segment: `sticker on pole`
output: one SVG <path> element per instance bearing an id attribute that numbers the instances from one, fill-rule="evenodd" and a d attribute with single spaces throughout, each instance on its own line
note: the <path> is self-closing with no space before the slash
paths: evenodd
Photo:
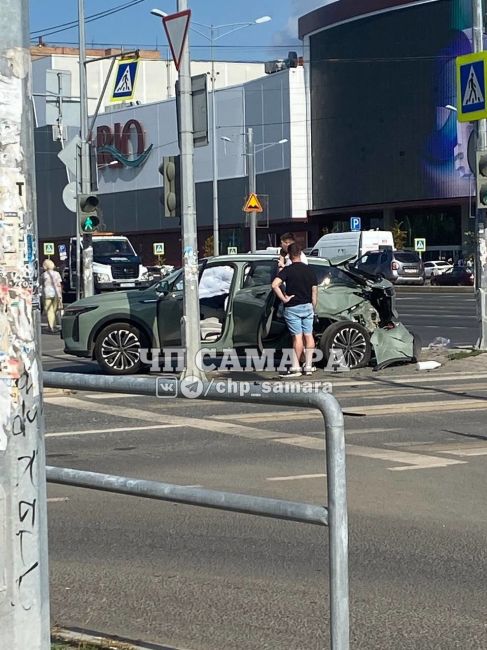
<path id="1" fill-rule="evenodd" d="M 463 122 L 479 120 L 487 117 L 486 85 L 487 85 L 487 52 L 480 52 L 463 56 L 457 57 L 456 61 L 457 71 L 457 112 L 458 120 Z"/>
<path id="2" fill-rule="evenodd" d="M 135 84 L 138 67 L 138 59 L 124 59 L 119 60 L 111 100 L 113 102 L 129 100 L 133 99 L 135 92 Z"/>
<path id="3" fill-rule="evenodd" d="M 253 212 L 257 212 L 261 213 L 263 212 L 263 208 L 256 194 L 255 193 L 251 193 L 248 198 L 242 210 L 247 213 Z"/>
<path id="4" fill-rule="evenodd" d="M 168 15 L 163 17 L 163 23 L 170 47 L 174 63 L 177 70 L 179 70 L 181 59 L 188 32 L 191 10 L 188 9 L 177 13 Z"/>

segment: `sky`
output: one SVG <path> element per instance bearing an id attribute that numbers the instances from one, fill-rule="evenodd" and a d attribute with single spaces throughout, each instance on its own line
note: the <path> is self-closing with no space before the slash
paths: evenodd
<path id="1" fill-rule="evenodd" d="M 254 21 L 261 16 L 268 15 L 272 18 L 270 22 L 245 28 L 218 39 L 214 58 L 221 60 L 267 60 L 273 58 L 286 58 L 288 50 L 299 50 L 300 42 L 297 38 L 297 21 L 298 17 L 324 4 L 326 0 L 205 0 L 189 0 L 193 20 L 206 25 L 220 25 Z M 133 5 L 108 17 L 86 22 L 86 46 L 123 46 L 130 50 L 136 47 L 143 49 L 160 49 L 166 52 L 167 44 L 161 21 L 149 13 L 155 7 L 171 13 L 176 11 L 176 0 L 85 0 L 85 17 L 122 6 Z M 43 39 L 46 44 L 77 44 L 77 26 L 49 36 L 49 28 L 77 20 L 77 0 L 30 0 L 30 24 L 32 41 L 37 42 L 39 35 L 44 34 Z M 208 40 L 193 31 L 190 35 L 191 52 L 194 59 L 204 59 L 209 57 Z M 223 35 L 228 28 L 222 28 L 218 33 Z M 193 26 L 204 32 L 204 28 Z"/>

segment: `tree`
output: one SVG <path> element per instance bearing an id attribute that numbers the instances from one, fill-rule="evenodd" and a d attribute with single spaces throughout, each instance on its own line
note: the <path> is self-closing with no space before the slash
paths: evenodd
<path id="1" fill-rule="evenodd" d="M 393 235 L 394 246 L 398 250 L 402 250 L 404 247 L 407 240 L 408 235 L 407 231 L 402 229 L 403 223 L 396 220 L 393 225 L 391 231 Z"/>
<path id="2" fill-rule="evenodd" d="M 204 246 L 204 257 L 212 257 L 214 253 L 214 241 L 213 234 L 205 239 Z"/>

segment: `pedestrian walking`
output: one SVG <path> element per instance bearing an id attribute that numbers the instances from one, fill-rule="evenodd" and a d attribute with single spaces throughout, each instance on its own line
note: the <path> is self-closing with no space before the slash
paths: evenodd
<path id="1" fill-rule="evenodd" d="M 48 324 L 48 328 L 51 333 L 56 331 L 56 322 L 58 313 L 62 308 L 62 279 L 59 273 L 55 270 L 55 266 L 51 259 L 46 259 L 43 264 L 44 271 L 41 276 L 41 292 L 43 304 L 43 308 L 47 316 Z"/>
<path id="2" fill-rule="evenodd" d="M 314 369 L 312 364 L 315 345 L 313 333 L 314 314 L 317 302 L 317 277 L 313 270 L 305 263 L 301 261 L 301 248 L 295 243 L 291 243 L 286 250 L 292 264 L 284 266 L 272 284 L 272 288 L 284 306 L 284 318 L 293 342 L 292 366 L 283 376 L 290 377 L 296 377 L 302 374 L 311 375 Z M 300 366 L 304 360 L 304 366 Z"/>
<path id="3" fill-rule="evenodd" d="M 291 264 L 291 260 L 288 254 L 288 249 L 291 244 L 295 244 L 295 237 L 293 233 L 289 232 L 282 234 L 280 239 L 281 243 L 281 248 L 278 265 L 279 265 L 280 270 L 286 266 Z M 301 257 L 300 261 L 305 264 L 309 264 L 306 256 L 301 250 Z"/>

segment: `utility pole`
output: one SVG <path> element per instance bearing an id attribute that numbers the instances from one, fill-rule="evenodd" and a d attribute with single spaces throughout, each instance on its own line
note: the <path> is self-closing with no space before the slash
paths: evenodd
<path id="1" fill-rule="evenodd" d="M 487 349 L 487 246 L 485 226 L 485 211 L 477 207 L 476 213 L 476 234 L 477 250 L 475 270 L 478 302 L 478 314 L 480 315 L 481 323 L 479 342 L 479 349 Z M 483 15 L 482 0 L 472 0 L 472 46 L 475 53 L 483 51 Z M 487 120 L 482 119 L 477 121 L 477 153 L 485 153 L 487 150 Z M 480 173 L 477 165 L 476 170 L 476 174 Z M 477 206 L 479 201 L 477 196 Z"/>
<path id="2" fill-rule="evenodd" d="M 212 144 L 212 170 L 213 180 L 212 184 L 213 192 L 213 248 L 215 257 L 219 255 L 219 217 L 218 194 L 218 152 L 216 130 L 216 115 L 215 78 L 214 43 L 214 32 L 215 28 L 212 24 L 210 27 L 211 71 L 211 88 L 212 120 L 211 134 Z"/>
<path id="3" fill-rule="evenodd" d="M 183 332 L 183 343 L 186 353 L 186 359 L 185 368 L 182 377 L 194 377 L 204 379 L 206 375 L 197 367 L 196 358 L 201 344 L 200 327 L 200 312 L 198 286 L 198 246 L 195 202 L 192 97 L 189 44 L 189 36 L 186 37 L 183 47 L 179 72 L 180 112 L 180 143 L 181 165 L 181 210 L 184 288 L 182 328 Z M 187 0 L 178 0 L 178 12 L 187 10 L 188 6 Z"/>
<path id="4" fill-rule="evenodd" d="M 256 194 L 256 183 L 255 160 L 255 148 L 253 140 L 253 130 L 250 126 L 247 131 L 246 153 L 248 174 L 249 194 Z M 252 211 L 250 214 L 250 244 L 251 252 L 255 253 L 257 249 L 257 221 L 256 212 Z"/>
<path id="5" fill-rule="evenodd" d="M 80 227 L 81 220 L 79 194 L 91 194 L 91 158 L 90 154 L 91 144 L 87 142 L 88 130 L 88 110 L 86 64 L 85 27 L 84 0 L 78 0 L 79 56 L 80 106 L 80 137 L 81 141 L 80 148 L 79 164 L 77 183 L 78 192 L 77 203 L 77 255 L 79 256 L 81 234 Z M 93 269 L 93 248 L 92 235 L 83 234 L 83 293 L 84 297 L 92 296 L 94 292 Z M 80 280 L 79 271 L 77 260 L 78 284 Z"/>
<path id="6" fill-rule="evenodd" d="M 29 43 L 29 0 L 3 0 L 0 15 L 0 130 L 2 134 L 2 155 L 0 159 L 0 337 L 1 364 L 0 370 L 0 647 L 10 650 L 50 650 L 50 626 L 48 580 L 47 518 L 41 367 L 39 347 L 40 323 L 38 311 L 37 270 L 38 266 L 35 197 L 34 142 L 31 88 L 31 61 Z"/>

